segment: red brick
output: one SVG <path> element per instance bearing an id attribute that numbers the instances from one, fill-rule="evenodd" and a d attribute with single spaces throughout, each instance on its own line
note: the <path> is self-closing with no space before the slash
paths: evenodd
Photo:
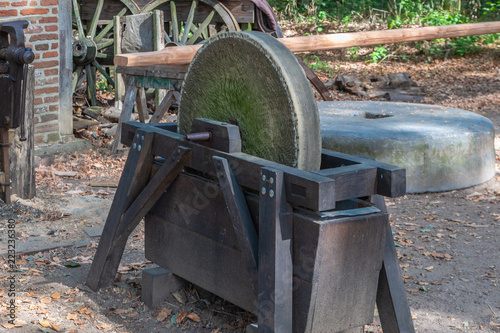
<path id="1" fill-rule="evenodd" d="M 55 123 L 51 123 L 47 124 L 41 123 L 36 126 L 35 127 L 35 134 L 51 132 L 60 130 L 59 129 L 59 125 L 56 121 Z"/>
<path id="2" fill-rule="evenodd" d="M 35 117 L 34 116 L 33 121 L 35 125 L 39 123 L 40 121 L 39 122 L 39 117 Z"/>
<path id="3" fill-rule="evenodd" d="M 35 90 L 35 95 L 47 94 L 59 92 L 59 87 L 55 86 L 57 87 L 48 87 L 40 88 Z"/>
<path id="4" fill-rule="evenodd" d="M 53 6 L 58 5 L 58 0 L 41 0 L 41 3 L 39 3 L 43 6 Z"/>
<path id="5" fill-rule="evenodd" d="M 43 104 L 43 99 L 38 97 L 36 99 L 35 97 L 34 104 L 37 105 Z"/>
<path id="6" fill-rule="evenodd" d="M 34 7 L 32 6 L 37 6 L 38 4 L 38 2 L 36 1 L 31 1 L 30 4 L 30 6 Z"/>
<path id="7" fill-rule="evenodd" d="M 58 96 L 51 96 L 53 97 L 48 97 L 44 98 L 44 103 L 55 103 L 59 102 L 59 100 Z"/>
<path id="8" fill-rule="evenodd" d="M 34 140 L 35 144 L 38 144 L 45 143 L 44 138 L 45 140 L 45 135 L 43 134 L 39 134 L 34 136 Z"/>
<path id="9" fill-rule="evenodd" d="M 59 43 L 52 43 L 51 45 L 51 49 L 57 49 L 59 47 Z"/>
<path id="10" fill-rule="evenodd" d="M 35 53 L 35 60 L 39 60 L 40 58 L 40 54 L 39 53 Z"/>
<path id="11" fill-rule="evenodd" d="M 45 85 L 51 85 L 58 84 L 59 82 L 59 77 L 57 76 L 47 77 L 45 76 L 37 79 L 35 84 L 37 87 Z"/>
<path id="12" fill-rule="evenodd" d="M 11 10 L 4 10 L 0 11 L 0 17 L 15 16 L 19 15 L 18 14 L 18 11 L 13 9 Z"/>
<path id="13" fill-rule="evenodd" d="M 59 65 L 59 61 L 57 60 L 52 60 L 48 61 L 34 62 L 35 67 L 38 68 L 46 68 L 55 67 Z"/>
<path id="14" fill-rule="evenodd" d="M 41 26 L 37 25 L 30 25 L 29 27 L 28 25 L 27 31 L 29 34 L 33 34 L 43 32 L 43 28 Z"/>
<path id="15" fill-rule="evenodd" d="M 44 17 L 38 22 L 43 23 L 57 23 L 58 21 L 58 17 L 54 16 L 55 17 Z"/>
<path id="16" fill-rule="evenodd" d="M 59 53 L 56 51 L 52 51 L 54 52 L 45 52 L 43 55 L 44 60 L 46 58 L 51 58 L 58 57 Z"/>
<path id="17" fill-rule="evenodd" d="M 59 73 L 59 72 L 58 68 L 54 68 L 52 69 L 48 69 L 44 71 L 44 74 L 47 76 L 58 75 Z"/>
<path id="18" fill-rule="evenodd" d="M 41 15 L 49 13 L 49 9 L 45 8 L 32 8 L 28 9 L 24 9 L 20 11 L 21 15 Z"/>
<path id="19" fill-rule="evenodd" d="M 30 42 L 33 42 L 43 40 L 58 40 L 58 34 L 39 34 L 35 35 L 32 35 L 30 38 Z"/>
<path id="20" fill-rule="evenodd" d="M 44 51 L 49 50 L 49 44 L 38 44 L 40 45 L 35 45 L 35 50 L 40 51 Z"/>
<path id="21" fill-rule="evenodd" d="M 53 8 L 52 11 L 53 14 L 57 14 L 58 12 L 58 8 Z"/>
<path id="22" fill-rule="evenodd" d="M 50 26 L 45 26 L 45 31 L 50 32 L 58 31 L 59 29 L 58 25 L 48 25 Z"/>
<path id="23" fill-rule="evenodd" d="M 54 105 L 50 105 L 49 107 L 49 111 L 54 112 L 54 111 L 58 111 L 59 109 L 59 105 L 55 104 Z"/>
<path id="24" fill-rule="evenodd" d="M 18 2 L 13 2 L 12 1 L 11 6 L 16 7 L 26 6 L 28 3 L 28 1 L 16 1 Z"/>
<path id="25" fill-rule="evenodd" d="M 10 4 L 9 3 L 8 1 L 4 2 L 2 2 L 4 1 L 0 2 L 0 8 L 2 7 L 6 7 Z"/>
<path id="26" fill-rule="evenodd" d="M 51 121 L 56 120 L 59 118 L 57 113 L 49 113 L 45 114 L 42 114 L 40 117 L 41 120 L 39 121 L 42 123 Z"/>

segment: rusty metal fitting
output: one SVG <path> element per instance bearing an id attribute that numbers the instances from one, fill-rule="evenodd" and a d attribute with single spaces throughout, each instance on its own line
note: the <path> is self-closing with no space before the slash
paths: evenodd
<path id="1" fill-rule="evenodd" d="M 187 141 L 211 141 L 212 139 L 212 132 L 208 131 L 204 132 L 192 133 L 185 135 L 184 140 Z"/>

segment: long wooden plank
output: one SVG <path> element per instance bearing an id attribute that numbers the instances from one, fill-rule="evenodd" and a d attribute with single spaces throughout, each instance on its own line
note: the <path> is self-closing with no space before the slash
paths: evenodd
<path id="1" fill-rule="evenodd" d="M 480 23 L 450 25 L 444 26 L 401 29 L 348 33 L 332 34 L 284 38 L 278 39 L 293 52 L 305 52 L 346 48 L 357 46 L 371 46 L 403 42 L 430 40 L 441 38 L 449 38 L 476 35 L 498 33 L 500 32 L 500 21 Z M 190 63 L 195 54 L 202 45 L 192 45 L 167 48 L 157 52 L 148 52 L 123 55 L 117 55 L 114 60 L 116 65 L 125 66 L 143 66 L 159 64 L 164 64 L 177 65 Z"/>

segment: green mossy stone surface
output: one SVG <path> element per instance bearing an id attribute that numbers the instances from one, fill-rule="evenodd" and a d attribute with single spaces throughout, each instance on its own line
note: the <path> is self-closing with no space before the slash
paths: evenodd
<path id="1" fill-rule="evenodd" d="M 319 119 L 316 103 L 310 86 L 294 55 L 280 43 L 273 38 L 261 33 L 238 32 L 225 34 L 212 39 L 197 53 L 190 66 L 183 85 L 179 113 L 179 129 L 182 134 L 190 133 L 193 118 L 208 118 L 233 124 L 239 126 L 242 140 L 242 149 L 245 153 L 305 170 L 319 170 L 321 143 Z"/>

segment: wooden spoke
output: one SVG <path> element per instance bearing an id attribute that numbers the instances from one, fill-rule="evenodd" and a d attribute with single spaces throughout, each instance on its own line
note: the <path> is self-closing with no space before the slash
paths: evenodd
<path id="1" fill-rule="evenodd" d="M 84 38 L 85 38 L 85 34 L 83 26 L 79 9 L 79 5 L 77 1 L 78 0 L 73 0 L 73 11 L 75 15 L 76 22 L 79 36 L 79 39 Z"/>
<path id="2" fill-rule="evenodd" d="M 105 69 L 95 60 L 94 60 L 92 64 L 96 67 L 96 68 L 106 79 L 108 83 L 114 87 L 115 85 L 114 81 L 113 80 L 107 73 Z"/>
<path id="3" fill-rule="evenodd" d="M 77 70 L 74 74 L 74 75 L 72 83 L 72 91 L 75 92 L 77 85 L 78 82 L 80 77 L 81 77 L 83 70 L 83 69 L 80 65 L 78 68 L 77 66 Z"/>
<path id="4" fill-rule="evenodd" d="M 184 29 L 184 32 L 182 36 L 181 43 L 181 44 L 185 44 L 187 40 L 187 38 L 190 32 L 193 21 L 194 15 L 197 7 L 198 1 L 196 0 L 194 0 L 192 3 L 188 16 Z"/>
<path id="5" fill-rule="evenodd" d="M 91 105 L 96 105 L 96 91 L 95 80 L 94 78 L 92 69 L 90 65 L 86 65 L 85 68 L 87 79 L 87 87 L 88 95 L 91 101 L 90 100 Z"/>
<path id="6" fill-rule="evenodd" d="M 104 53 L 97 53 L 96 58 L 104 59 L 108 60 L 112 60 L 114 57 L 113 55 L 109 55 Z"/>
<path id="7" fill-rule="evenodd" d="M 111 21 L 106 25 L 100 33 L 94 38 L 94 42 L 98 43 L 101 39 L 113 29 L 114 25 L 114 20 Z M 125 8 L 121 10 L 116 16 L 122 16 L 127 12 L 127 8 Z"/>
<path id="8" fill-rule="evenodd" d="M 179 29 L 177 17 L 176 6 L 174 1 L 170 1 L 171 18 L 172 34 L 173 40 L 175 43 L 179 43 Z"/>
<path id="9" fill-rule="evenodd" d="M 102 43 L 98 44 L 97 45 L 97 49 L 100 50 L 101 50 L 110 46 L 114 44 L 114 40 L 113 39 L 109 39 L 111 40 L 108 40 Z"/>
<path id="10" fill-rule="evenodd" d="M 215 10 L 212 10 L 210 14 L 207 17 L 200 25 L 196 31 L 191 38 L 187 41 L 186 45 L 191 45 L 195 43 L 196 41 L 200 36 L 203 30 L 206 29 L 212 20 L 215 14 Z"/>
<path id="11" fill-rule="evenodd" d="M 104 3 L 104 0 L 98 0 L 97 6 L 95 11 L 94 16 L 87 31 L 87 35 L 88 37 L 89 35 L 92 40 L 95 36 L 98 23 L 103 7 Z"/>

